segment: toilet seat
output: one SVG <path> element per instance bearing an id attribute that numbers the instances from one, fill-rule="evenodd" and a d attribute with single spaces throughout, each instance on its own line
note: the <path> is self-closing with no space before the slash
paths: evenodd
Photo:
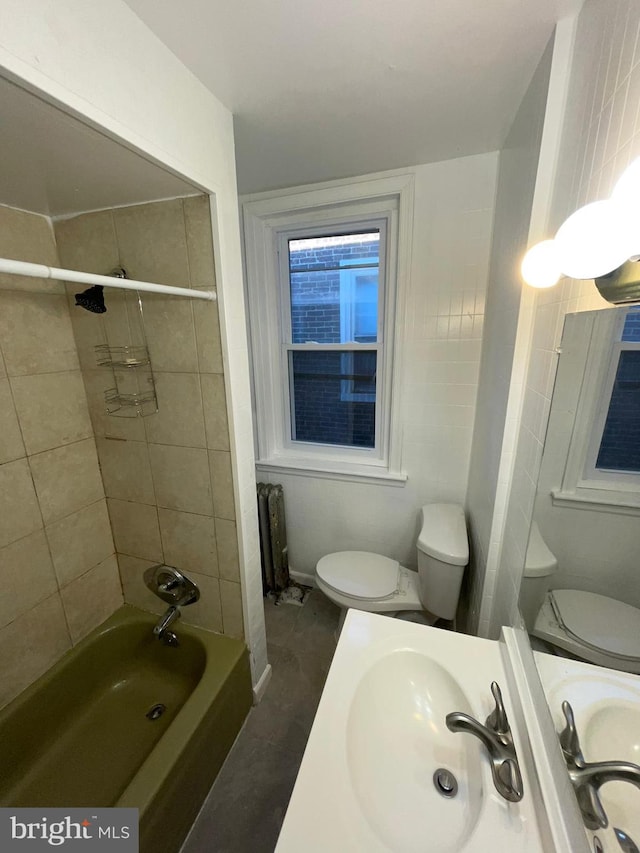
<path id="1" fill-rule="evenodd" d="M 399 562 L 375 553 L 356 551 L 341 551 L 324 556 L 317 563 L 316 571 L 319 578 L 329 587 L 337 593 L 352 598 L 366 600 L 383 600 L 392 596 L 398 590 Z"/>
<path id="2" fill-rule="evenodd" d="M 417 573 L 401 566 L 394 560 L 367 552 L 338 552 L 321 558 L 317 564 L 315 578 L 317 586 L 328 598 L 345 611 L 350 608 L 377 613 L 395 614 L 401 611 L 423 611 L 419 595 Z M 385 593 L 379 597 L 373 597 L 374 591 Z M 358 567 L 354 572 L 350 569 L 354 566 Z M 375 575 L 375 582 L 370 582 Z"/>
<path id="3" fill-rule="evenodd" d="M 640 674 L 640 610 L 608 597 L 577 590 L 554 590 L 548 593 L 536 619 L 532 634 L 586 661 L 617 670 Z"/>

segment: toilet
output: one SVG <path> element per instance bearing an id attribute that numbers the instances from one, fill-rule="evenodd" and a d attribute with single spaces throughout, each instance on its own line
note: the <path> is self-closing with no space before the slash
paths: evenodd
<path id="1" fill-rule="evenodd" d="M 417 549 L 418 572 L 399 565 L 398 561 L 378 554 L 362 551 L 345 551 L 330 553 L 317 562 L 315 577 L 318 588 L 343 611 L 341 622 L 349 608 L 404 618 L 412 611 L 420 611 L 420 615 L 411 619 L 432 625 L 440 618 L 450 620 L 455 617 L 464 570 L 469 560 L 467 533 L 463 507 L 453 504 L 428 504 L 421 508 L 421 526 L 416 545 Z"/>
<path id="2" fill-rule="evenodd" d="M 546 544 L 535 521 L 532 525 L 525 563 L 520 602 L 521 610 L 527 630 L 533 637 L 544 641 L 554 649 L 587 662 L 626 672 L 640 674 L 640 610 L 615 599 L 582 590 L 566 589 L 549 589 L 553 575 L 558 567 L 557 560 Z"/>

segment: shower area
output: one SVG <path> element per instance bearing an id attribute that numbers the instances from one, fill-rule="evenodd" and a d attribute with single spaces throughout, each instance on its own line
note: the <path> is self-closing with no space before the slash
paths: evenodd
<path id="1" fill-rule="evenodd" d="M 1 806 L 74 805 L 84 792 L 94 806 L 128 805 L 140 809 L 141 850 L 176 851 L 253 701 L 237 520 L 224 358 L 216 290 L 216 269 L 210 195 L 0 77 L 0 109 L 6 118 L 0 138 L 4 167 L 0 179 L 0 258 L 8 260 L 0 274 L 0 571 L 4 589 L 0 602 L 0 732 Z M 14 261 L 83 273 L 71 281 L 8 272 Z M 159 632 L 175 581 L 185 577 L 194 588 Z M 90 278 L 97 274 L 132 286 L 131 290 L 98 286 Z M 173 287 L 177 291 L 149 292 L 134 282 Z"/>
<path id="2" fill-rule="evenodd" d="M 0 272 L 0 568 L 5 586 L 0 607 L 0 639 L 3 649 L 0 708 L 10 702 L 125 603 L 161 615 L 167 604 L 145 586 L 144 572 L 159 563 L 174 567 L 197 585 L 200 599 L 182 610 L 176 627 L 187 624 L 243 641 L 245 634 L 227 399 L 217 301 L 178 295 L 118 289 Z M 0 258 L 169 286 L 204 293 L 217 290 L 210 198 L 186 182 L 6 81 L 0 80 L 0 107 L 8 119 L 0 138 L 6 180 L 0 193 Z"/>
<path id="3" fill-rule="evenodd" d="M 2 498 L 7 504 L 3 517 L 2 555 L 26 594 L 17 593 L 0 629 L 7 648 L 12 649 L 11 626 L 23 648 L 8 656 L 16 672 L 4 674 L 0 691 L 3 705 L 124 602 L 160 614 L 167 606 L 144 585 L 144 570 L 161 562 L 185 572 L 200 589 L 200 600 L 182 611 L 182 622 L 238 638 L 243 638 L 242 608 L 227 416 L 217 307 L 216 302 L 109 288 L 77 299 L 84 286 L 3 275 L 0 284 L 0 347 L 2 351 L 3 432 Z M 4 257 L 101 275 L 122 269 L 128 278 L 211 291 L 215 278 L 208 196 L 198 195 L 52 219 L 6 206 L 0 207 L 0 254 Z M 30 636 L 29 618 L 38 634 L 45 625 L 52 641 L 42 645 Z"/>

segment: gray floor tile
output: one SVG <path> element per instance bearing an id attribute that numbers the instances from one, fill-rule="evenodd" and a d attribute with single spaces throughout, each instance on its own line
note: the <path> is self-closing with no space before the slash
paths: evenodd
<path id="1" fill-rule="evenodd" d="M 287 604 L 276 606 L 272 599 L 265 600 L 265 620 L 267 629 L 268 655 L 272 668 L 271 682 L 260 705 L 252 709 L 240 734 L 207 798 L 181 853 L 273 853 L 336 644 L 334 636 L 340 611 L 318 591 L 314 589 L 303 607 Z"/>

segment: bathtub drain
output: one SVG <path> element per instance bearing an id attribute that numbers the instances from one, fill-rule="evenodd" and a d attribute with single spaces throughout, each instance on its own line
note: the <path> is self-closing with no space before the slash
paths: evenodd
<path id="1" fill-rule="evenodd" d="M 166 710 L 166 705 L 159 703 L 152 706 L 146 714 L 146 716 L 148 719 L 153 721 L 159 719 L 163 715 Z"/>

